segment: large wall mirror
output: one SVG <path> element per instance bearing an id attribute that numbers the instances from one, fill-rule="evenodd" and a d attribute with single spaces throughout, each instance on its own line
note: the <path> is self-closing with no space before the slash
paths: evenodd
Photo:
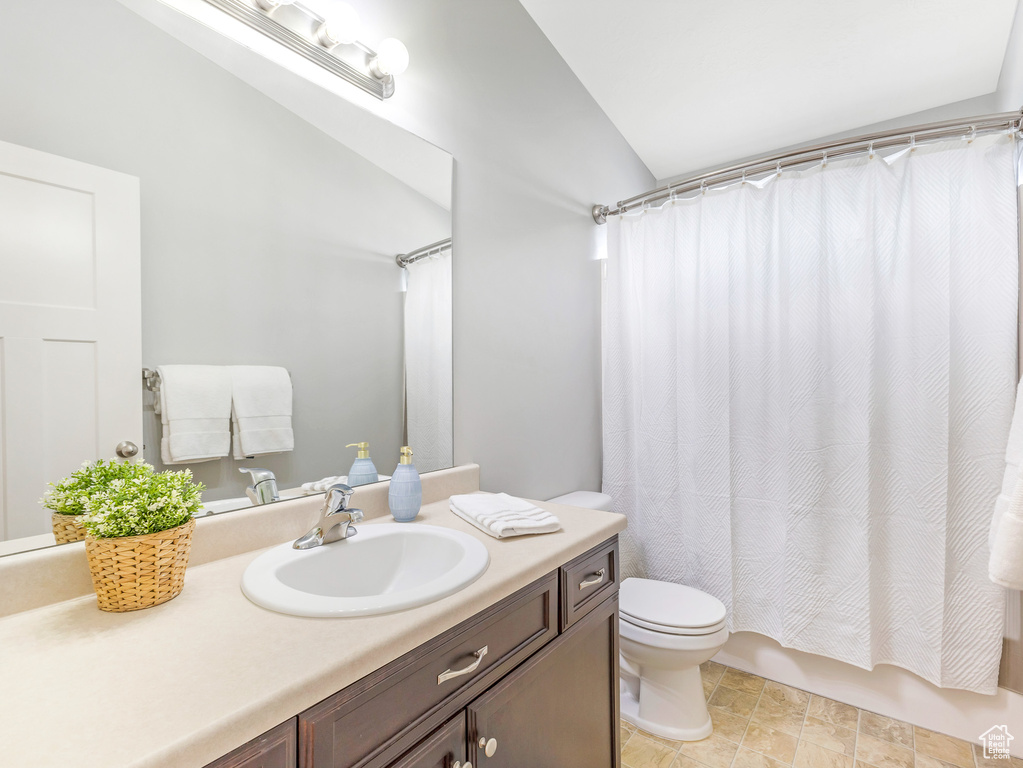
<path id="1" fill-rule="evenodd" d="M 451 466 L 451 156 L 303 79 L 151 0 L 50 0 L 45 4 L 5 3 L 0 34 L 0 151 L 0 533 L 0 555 L 54 544 L 49 512 L 38 503 L 48 482 L 60 480 L 86 460 L 112 457 L 120 439 L 139 442 L 145 460 L 163 469 L 157 393 L 146 389 L 141 370 L 173 365 L 278 366 L 288 371 L 293 392 L 294 450 L 236 460 L 233 456 L 183 465 L 205 484 L 204 511 L 224 511 L 253 504 L 239 468 L 254 465 L 274 472 L 282 497 L 300 496 L 304 484 L 347 473 L 357 453 L 350 443 L 367 442 L 380 474 L 390 475 L 404 443 L 412 446 L 421 473 Z M 139 210 L 102 211 L 135 225 L 140 244 L 135 287 L 129 267 L 110 274 L 93 251 L 104 238 L 98 222 L 103 203 L 69 184 L 35 177 L 16 162 L 22 149 L 32 153 L 33 168 L 72 161 L 137 179 Z M 84 318 L 95 302 L 113 297 L 120 302 L 124 321 L 111 332 L 135 362 L 127 375 L 106 376 L 102 365 L 112 342 L 85 338 L 50 323 L 51 313 Z M 103 420 L 113 407 L 134 409 L 141 434 L 116 434 Z M 402 269 L 395 258 L 440 243 L 430 256 Z"/>

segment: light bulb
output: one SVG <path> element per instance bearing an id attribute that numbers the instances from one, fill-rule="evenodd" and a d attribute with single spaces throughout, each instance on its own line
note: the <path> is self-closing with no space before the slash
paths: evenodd
<path id="1" fill-rule="evenodd" d="M 360 26 L 360 20 L 357 11 L 347 3 L 341 2 L 330 3 L 329 10 L 325 15 L 325 20 L 319 27 L 317 31 L 317 38 L 322 45 L 329 48 L 341 44 L 349 44 L 355 42 L 359 36 Z"/>
<path id="2" fill-rule="evenodd" d="M 377 49 L 377 56 L 371 63 L 372 71 L 379 77 L 385 77 L 391 75 L 399 75 L 405 71 L 409 64 L 409 54 L 407 49 L 401 41 L 394 38 L 388 38 L 381 41 Z"/>
<path id="3" fill-rule="evenodd" d="M 275 10 L 278 6 L 294 4 L 295 0 L 256 0 L 257 5 L 265 11 L 269 12 Z"/>

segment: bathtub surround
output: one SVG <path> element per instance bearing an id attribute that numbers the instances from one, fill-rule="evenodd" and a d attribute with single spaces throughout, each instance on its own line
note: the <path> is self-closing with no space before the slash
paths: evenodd
<path id="1" fill-rule="evenodd" d="M 705 195 L 637 216 L 610 220 L 605 388 L 605 489 L 631 519 L 622 554 L 641 575 L 688 584 L 714 594 L 730 607 L 732 630 L 758 632 L 791 647 L 869 669 L 880 663 L 903 666 L 939 686 L 995 692 L 1005 598 L 986 575 L 988 521 L 1004 467 L 1001 463 L 1015 386 L 1017 251 L 1013 144 L 1006 136 L 917 148 L 894 157 L 857 158 Z"/>

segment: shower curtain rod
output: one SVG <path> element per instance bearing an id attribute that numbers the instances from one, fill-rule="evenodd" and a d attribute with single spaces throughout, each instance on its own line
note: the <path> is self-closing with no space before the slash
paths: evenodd
<path id="1" fill-rule="evenodd" d="M 418 249 L 406 254 L 399 254 L 394 258 L 399 267 L 404 268 L 413 263 L 422 259 L 437 255 L 451 248 L 452 242 L 451 238 L 449 237 Z"/>
<path id="2" fill-rule="evenodd" d="M 883 131 L 758 157 L 750 161 L 716 169 L 702 174 L 691 176 L 616 203 L 612 206 L 596 204 L 592 209 L 592 215 L 597 224 L 604 224 L 609 216 L 620 215 L 639 207 L 685 193 L 732 181 L 736 181 L 801 165 L 902 145 L 960 137 L 964 138 L 1006 130 L 1023 130 L 1023 109 L 1017 111 L 992 114 Z"/>

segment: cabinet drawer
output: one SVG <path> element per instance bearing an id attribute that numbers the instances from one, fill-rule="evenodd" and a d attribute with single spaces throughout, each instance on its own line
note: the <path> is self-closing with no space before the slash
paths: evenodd
<path id="1" fill-rule="evenodd" d="M 561 567 L 560 609 L 560 631 L 564 630 L 599 604 L 609 595 L 617 591 L 619 584 L 618 567 L 619 563 L 618 540 L 616 536 Z"/>
<path id="2" fill-rule="evenodd" d="M 555 571 L 301 714 L 299 718 L 299 761 L 301 768 L 382 768 L 412 747 L 468 701 L 557 636 L 558 575 Z"/>
<path id="3" fill-rule="evenodd" d="M 465 714 L 464 710 L 428 737 L 410 752 L 387 768 L 452 768 L 457 764 L 465 765 L 466 756 L 466 735 Z"/>
<path id="4" fill-rule="evenodd" d="M 297 753 L 297 718 L 292 718 L 206 766 L 206 768 L 295 768 Z"/>

